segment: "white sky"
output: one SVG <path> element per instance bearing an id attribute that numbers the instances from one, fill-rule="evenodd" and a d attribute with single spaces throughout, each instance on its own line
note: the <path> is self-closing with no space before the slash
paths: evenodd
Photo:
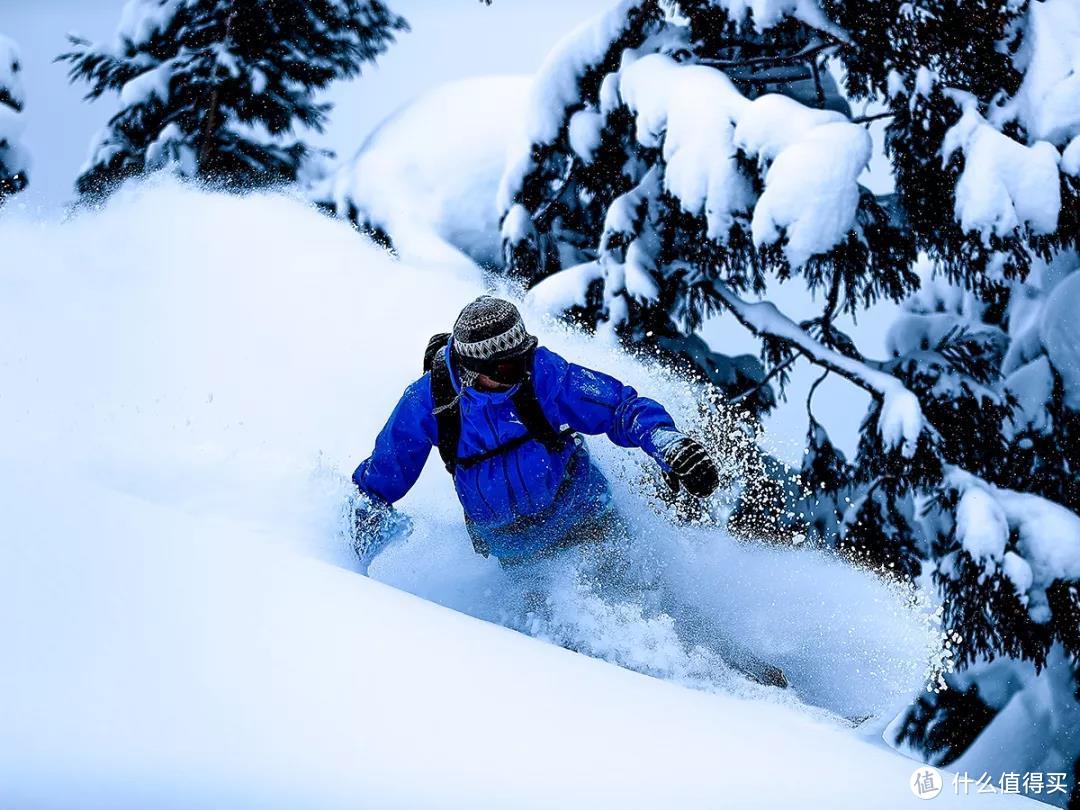
<path id="1" fill-rule="evenodd" d="M 407 18 L 413 28 L 358 80 L 333 86 L 328 95 L 336 104 L 327 133 L 314 141 L 348 158 L 359 146 L 368 132 L 384 117 L 434 84 L 471 75 L 534 72 L 553 43 L 574 25 L 610 5 L 612 0 L 498 0 L 488 7 L 476 0 L 387 0 L 390 7 Z M 96 133 L 117 108 L 115 96 L 90 104 L 81 101 L 86 86 L 70 86 L 66 76 L 66 65 L 52 62 L 65 47 L 67 32 L 76 32 L 91 40 L 112 38 L 124 0 L 0 0 L 0 31 L 15 39 L 22 51 L 27 98 L 25 144 L 32 152 L 31 187 L 10 203 L 35 209 L 52 208 L 71 200 L 73 185 Z"/>

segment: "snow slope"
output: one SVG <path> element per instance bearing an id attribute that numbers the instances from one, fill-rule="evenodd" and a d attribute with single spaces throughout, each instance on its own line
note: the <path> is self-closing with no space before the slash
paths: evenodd
<path id="1" fill-rule="evenodd" d="M 371 575 L 399 589 L 357 575 L 338 532 L 348 476 L 404 386 L 416 375 L 425 340 L 480 288 L 470 273 L 432 273 L 390 260 L 346 227 L 284 197 L 219 197 L 161 182 L 122 191 L 105 210 L 54 223 L 0 215 L 0 242 L 13 260 L 0 267 L 0 527 L 0 650 L 0 805 L 15 807 L 517 807 L 584 806 L 893 807 L 915 802 L 907 784 L 915 764 L 859 738 L 838 716 L 873 713 L 861 733 L 868 738 L 921 683 L 934 636 L 908 595 L 818 554 L 740 546 L 715 528 L 676 529 L 644 497 L 620 486 L 618 498 L 640 540 L 628 554 L 648 573 L 646 586 L 602 599 L 573 558 L 513 578 L 471 552 L 443 471 L 433 463 L 402 506 L 417 522 L 413 538 L 376 561 Z M 683 422 L 695 406 L 688 390 L 603 348 L 534 323 L 547 343 L 614 370 L 671 404 Z M 794 687 L 787 693 L 751 686 L 727 669 L 721 654 L 728 640 L 785 665 Z M 603 466 L 616 481 L 643 477 L 635 456 L 596 443 Z M 464 611 L 659 677 L 651 678 L 473 619 Z M 540 611 L 521 606 L 540 581 L 553 594 Z"/>
<path id="2" fill-rule="evenodd" d="M 461 266 L 473 262 L 489 265 L 500 263 L 499 216 L 494 200 L 508 145 L 523 113 L 530 79 L 522 76 L 494 76 L 466 79 L 438 85 L 385 120 L 372 133 L 351 161 L 346 162 L 331 181 L 330 198 L 340 214 L 358 210 L 362 219 L 386 231 L 403 260 L 433 265 Z"/>

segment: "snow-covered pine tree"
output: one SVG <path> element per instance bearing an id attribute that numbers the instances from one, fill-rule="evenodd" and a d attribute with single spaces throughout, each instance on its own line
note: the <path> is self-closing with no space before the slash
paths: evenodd
<path id="1" fill-rule="evenodd" d="M 870 140 L 863 128 L 846 122 L 847 105 L 818 57 L 845 42 L 846 35 L 817 9 L 809 22 L 787 14 L 785 4 L 761 3 L 758 18 L 750 18 L 746 7 L 717 2 L 662 3 L 642 0 L 622 3 L 557 46 L 540 73 L 529 129 L 507 167 L 499 193 L 507 270 L 530 287 L 541 283 L 569 288 L 589 322 L 639 346 L 685 339 L 707 314 L 725 306 L 717 279 L 733 294 L 762 292 L 770 275 L 787 278 L 797 266 L 810 289 L 820 290 L 827 302 L 822 317 L 802 326 L 829 349 L 846 343 L 834 326 L 836 315 L 887 295 L 898 297 L 912 287 L 910 240 L 890 225 L 889 213 L 854 181 L 869 156 Z M 780 383 L 794 354 L 788 343 L 765 335 L 766 358 Z M 795 182 L 796 165 L 819 162 L 801 190 L 824 195 L 811 206 Z M 731 392 L 760 383 L 761 373 L 735 380 Z M 837 143 L 825 146 L 829 132 L 837 133 Z"/>
<path id="2" fill-rule="evenodd" d="M 929 535 L 933 575 L 945 598 L 946 617 L 961 670 L 946 676 L 947 690 L 929 693 L 918 700 L 898 731 L 900 741 L 912 744 L 938 764 L 966 763 L 978 768 L 993 759 L 995 749 L 1052 771 L 1069 774 L 1080 760 L 1080 741 L 1074 740 L 1080 709 L 1076 702 L 1077 656 L 1080 652 L 1080 501 L 1076 431 L 1080 414 L 1080 382 L 1076 373 L 1080 341 L 1074 311 L 1080 300 L 1080 263 L 1074 250 L 1058 251 L 1050 264 L 1033 257 L 1026 282 L 1014 281 L 988 305 L 973 293 L 939 282 L 907 305 L 908 313 L 895 325 L 890 343 L 911 362 L 946 334 L 959 329 L 989 335 L 996 369 L 990 393 L 1011 406 L 992 445 L 986 436 L 957 430 L 960 439 L 985 448 L 985 462 L 978 478 L 954 466 L 923 517 Z M 947 390 L 963 382 L 957 375 L 941 375 L 931 381 L 937 390 Z"/>
<path id="3" fill-rule="evenodd" d="M 1075 397 L 1070 408 L 1065 376 L 1076 361 L 1073 349 L 1053 363 L 1040 335 L 1068 333 L 1072 320 L 1046 305 L 1047 300 L 1067 300 L 1076 268 L 1080 118 L 1075 102 L 1080 11 L 1075 4 L 1038 0 L 1010 5 L 923 3 L 898 16 L 892 33 L 913 45 L 885 78 L 895 116 L 887 131 L 901 210 L 939 280 L 912 302 L 891 336 L 893 359 L 885 366 L 919 396 L 928 419 L 938 426 L 944 474 L 922 516 L 933 576 L 945 599 L 945 616 L 961 671 L 947 677 L 952 692 L 925 695 L 908 715 L 900 736 L 940 762 L 976 767 L 994 762 L 995 750 L 1068 775 L 1080 764 L 1080 744 L 1071 732 L 1080 717 L 1074 700 L 1080 612 L 1080 502 L 1076 499 Z M 889 475 L 889 464 L 875 464 L 872 440 L 858 466 Z M 969 29 L 975 38 L 957 50 L 955 35 Z"/>
<path id="4" fill-rule="evenodd" d="M 17 47 L 11 39 L 0 34 L 0 205 L 8 197 L 22 190 L 27 185 L 29 161 L 27 153 L 20 140 L 24 126 L 22 113 L 24 101 L 24 95 L 21 78 L 22 65 Z"/>
<path id="5" fill-rule="evenodd" d="M 106 194 L 127 178 L 169 165 L 179 174 L 237 189 L 295 180 L 316 152 L 300 138 L 299 129 L 322 131 L 330 105 L 316 100 L 317 92 L 335 80 L 353 76 L 390 46 L 396 33 L 407 29 L 406 21 L 377 0 L 127 0 L 114 44 L 95 44 L 74 37 L 72 50 L 59 57 L 71 63 L 71 79 L 88 81 L 90 100 L 111 91 L 119 93 L 121 108 L 98 137 L 77 186 L 82 195 Z"/>
<path id="6" fill-rule="evenodd" d="M 793 506 L 808 537 L 817 544 L 836 548 L 858 564 L 910 579 L 919 573 L 921 557 L 910 494 L 905 497 L 902 483 L 885 477 L 868 482 L 831 441 L 826 431 L 813 416 L 812 403 L 816 387 L 828 376 L 826 371 L 811 388 L 807 405 L 810 421 L 806 446 Z"/>
<path id="7" fill-rule="evenodd" d="M 761 339 L 765 377 L 780 382 L 793 359 L 802 357 L 868 391 L 873 400 L 852 465 L 834 456 L 825 432 L 812 424 L 805 475 L 826 481 L 826 507 L 816 528 L 836 534 L 835 543 L 875 548 L 871 560 L 913 576 L 924 561 L 945 598 L 945 622 L 965 700 L 947 700 L 954 714 L 980 704 L 987 731 L 1017 715 L 967 688 L 982 667 L 1043 669 L 1072 707 L 1080 588 L 1080 522 L 1073 499 L 1077 467 L 1057 437 L 1031 437 L 1027 386 L 1011 385 L 1012 318 L 1039 267 L 1074 266 L 1080 230 L 1080 6 L 1071 0 L 883 0 L 761 0 L 624 0 L 557 46 L 540 72 L 526 132 L 508 161 L 499 193 L 506 269 L 542 300 L 567 302 L 579 321 L 640 347 L 659 334 L 675 344 L 713 311 L 725 310 Z M 1035 736 L 967 736 L 939 727 L 933 697 L 919 721 L 931 734 L 906 738 L 928 753 L 938 737 L 977 766 L 994 746 L 1037 764 L 1071 773 L 1077 746 L 1066 733 L 1028 722 Z M 1040 338 L 1046 362 L 1023 372 L 1045 397 L 1041 420 L 1063 436 L 1073 428 L 1067 376 L 1079 340 Z M 878 300 L 909 301 L 909 317 L 893 332 L 890 359 L 872 361 L 836 326 L 839 313 L 857 314 Z M 868 119 L 883 119 L 895 189 L 878 197 L 859 182 L 872 154 Z M 776 284 L 800 283 L 822 303 L 820 316 L 797 324 L 769 302 Z M 871 116 L 852 116 L 848 104 L 857 101 L 875 105 Z M 1055 362 L 1046 340 L 1070 358 Z M 933 282 L 919 297 L 920 273 Z M 842 76 L 842 95 L 830 77 Z"/>

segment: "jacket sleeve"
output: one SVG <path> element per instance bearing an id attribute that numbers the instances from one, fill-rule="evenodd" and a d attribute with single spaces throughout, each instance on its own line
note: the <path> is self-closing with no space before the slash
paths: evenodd
<path id="1" fill-rule="evenodd" d="M 548 349 L 537 348 L 534 366 L 534 385 L 543 410 L 551 419 L 576 431 L 588 434 L 606 434 L 613 443 L 625 447 L 638 447 L 655 457 L 659 457 L 665 435 L 677 430 L 674 421 L 664 407 L 654 400 L 638 395 L 635 389 L 608 375 L 571 363 Z"/>
<path id="2" fill-rule="evenodd" d="M 432 405 L 429 376 L 426 374 L 407 388 L 376 440 L 372 454 L 357 467 L 351 479 L 363 493 L 389 503 L 395 502 L 404 496 L 416 482 L 436 441 L 437 432 Z"/>

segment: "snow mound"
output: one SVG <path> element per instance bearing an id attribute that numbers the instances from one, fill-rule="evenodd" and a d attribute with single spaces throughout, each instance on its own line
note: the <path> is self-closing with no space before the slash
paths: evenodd
<path id="1" fill-rule="evenodd" d="M 790 806 L 820 799 L 835 807 L 896 806 L 908 801 L 912 763 L 856 740 L 835 715 L 876 713 L 885 721 L 922 682 L 933 633 L 907 593 L 818 553 L 741 545 L 714 527 L 675 527 L 642 491 L 643 460 L 600 441 L 593 444 L 636 538 L 625 554 L 641 581 L 616 596 L 597 592 L 587 561 L 569 557 L 514 575 L 473 554 L 445 473 L 433 462 L 401 507 L 415 518 L 414 537 L 374 561 L 372 576 L 462 611 L 449 611 L 358 575 L 338 532 L 349 475 L 402 390 L 417 374 L 426 340 L 480 290 L 474 281 L 394 261 L 345 226 L 285 197 L 211 195 L 163 181 L 123 189 L 104 208 L 58 223 L 0 217 L 0 239 L 13 259 L 0 270 L 0 363 L 5 375 L 0 420 L 8 429 L 0 450 L 0 643 L 14 666 L 0 668 L 0 805 L 20 807 L 111 806 L 346 807 L 362 802 L 385 807 L 612 806 Z M 697 407 L 691 391 L 601 344 L 537 323 L 531 324 L 552 347 L 614 372 L 670 405 L 687 425 Z M 749 685 L 727 667 L 742 649 L 784 665 L 794 686 L 787 693 Z M 617 667 L 468 618 L 463 611 L 624 666 Z M 762 780 L 763 761 L 784 767 L 788 780 Z M 839 787 L 820 776 L 842 764 L 846 776 Z M 696 687 L 690 691 L 626 668 Z"/>
<path id="2" fill-rule="evenodd" d="M 1080 517 L 1065 507 L 1036 495 L 996 487 L 957 469 L 949 473 L 950 482 L 961 494 L 957 515 L 956 536 L 965 550 L 977 561 L 984 562 L 988 574 L 992 574 L 996 565 L 1003 563 L 1003 553 L 1011 535 L 1015 535 L 1018 554 L 1004 560 L 1003 571 L 1012 581 L 1034 622 L 1047 622 L 1051 618 L 1045 590 L 1057 580 L 1067 581 L 1080 579 Z"/>
<path id="3" fill-rule="evenodd" d="M 964 167 L 956 187 L 955 215 L 963 230 L 979 232 L 986 240 L 990 234 L 1005 237 L 1021 226 L 1029 226 L 1036 234 L 1049 234 L 1056 229 L 1061 206 L 1060 183 L 1058 175 L 1059 153 L 1048 141 L 1037 141 L 1029 146 L 1020 143 L 995 129 L 980 116 L 973 103 L 967 103 L 960 119 L 946 134 L 942 149 L 945 163 L 959 149 L 964 155 Z"/>
<path id="4" fill-rule="evenodd" d="M 1040 338 L 1051 363 L 1063 379 L 1066 405 L 1074 410 L 1080 410 L 1080 325 L 1077 318 L 1077 313 L 1080 306 L 1080 272 L 1074 271 L 1055 287 L 1046 301 L 1040 326 Z"/>
<path id="5" fill-rule="evenodd" d="M 742 96 L 723 72 L 702 65 L 682 65 L 667 55 L 651 54 L 623 65 L 618 80 L 618 98 L 636 115 L 637 139 L 645 147 L 663 146 L 665 165 L 663 186 L 691 214 L 705 213 L 710 239 L 725 239 L 737 213 L 753 207 L 751 230 L 756 245 L 771 244 L 785 237 L 784 253 L 793 267 L 803 266 L 812 256 L 828 252 L 853 230 L 859 197 L 858 178 L 870 160 L 873 145 L 866 131 L 837 112 L 812 109 L 780 94 L 767 94 L 751 101 Z M 766 168 L 764 191 L 756 202 L 748 180 L 739 169 L 735 158 L 739 150 Z"/>
<path id="6" fill-rule="evenodd" d="M 752 206 L 753 198 L 747 179 L 738 171 L 733 136 L 738 113 L 749 104 L 722 72 L 703 66 L 681 66 L 668 56 L 653 53 L 623 68 L 619 80 L 619 96 L 636 117 L 638 141 L 646 146 L 658 146 L 663 139 L 664 188 L 678 200 L 685 211 L 692 215 L 706 214 L 709 239 L 725 241 L 733 223 L 735 214 Z"/>
<path id="7" fill-rule="evenodd" d="M 370 136 L 353 159 L 341 168 L 332 180 L 331 197 L 339 215 L 356 217 L 387 232 L 402 260 L 429 266 L 435 264 L 473 270 L 473 262 L 486 266 L 501 264 L 499 216 L 494 200 L 509 144 L 516 132 L 532 80 L 525 76 L 471 78 L 440 85 L 386 119 Z"/>
<path id="8" fill-rule="evenodd" d="M 1043 0 L 1028 5 L 1026 28 L 1021 60 L 1026 63 L 1023 81 L 1015 98 L 1003 107 L 1001 119 L 1017 116 L 1032 138 L 1063 144 L 1080 134 L 1080 52 L 1075 45 L 1080 39 L 1080 5 L 1070 0 Z"/>

